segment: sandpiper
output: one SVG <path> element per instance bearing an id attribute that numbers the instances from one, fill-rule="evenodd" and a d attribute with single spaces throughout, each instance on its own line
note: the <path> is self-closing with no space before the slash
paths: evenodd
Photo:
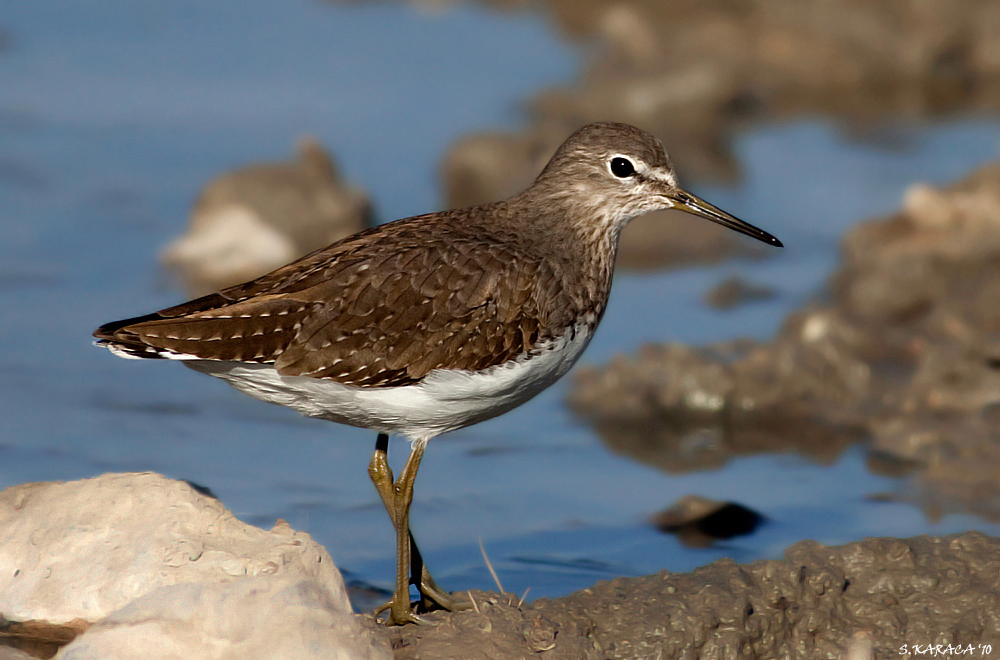
<path id="1" fill-rule="evenodd" d="M 411 582 L 426 599 L 450 610 L 457 602 L 433 582 L 410 535 L 408 516 L 416 473 L 429 439 L 499 415 L 526 402 L 565 374 L 587 346 L 607 305 L 620 231 L 630 219 L 653 210 L 674 208 L 700 216 L 780 248 L 778 239 L 681 189 L 663 146 L 653 135 L 623 123 L 594 123 L 567 138 L 529 189 L 501 202 L 401 219 L 348 237 L 252 281 L 151 314 L 106 324 L 93 333 L 98 342 L 123 358 L 169 358 L 223 380 L 255 398 L 291 407 L 303 414 L 377 431 L 378 435 L 369 473 L 396 529 L 397 571 L 394 596 L 374 613 L 388 612 L 387 623 L 419 622 L 410 601 Z M 395 482 L 387 461 L 388 437 L 393 433 L 411 440 L 411 452 Z"/>

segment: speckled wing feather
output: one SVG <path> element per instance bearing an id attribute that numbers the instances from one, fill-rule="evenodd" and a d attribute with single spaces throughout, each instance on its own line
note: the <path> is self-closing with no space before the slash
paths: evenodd
<path id="1" fill-rule="evenodd" d="M 571 299 L 561 275 L 547 260 L 522 249 L 507 235 L 494 239 L 480 227 L 469 227 L 472 210 L 422 216 L 384 225 L 353 236 L 251 282 L 149 315 L 102 326 L 94 336 L 138 357 L 184 356 L 199 359 L 271 363 L 283 375 L 311 376 L 364 387 L 385 387 L 416 383 L 437 367 L 479 371 L 523 355 L 571 324 L 581 301 Z"/>

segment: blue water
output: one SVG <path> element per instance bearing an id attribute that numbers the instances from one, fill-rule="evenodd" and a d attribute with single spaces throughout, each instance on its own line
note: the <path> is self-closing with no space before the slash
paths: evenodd
<path id="1" fill-rule="evenodd" d="M 76 479 L 111 471 L 152 470 L 207 485 L 244 520 L 267 527 L 280 517 L 316 536 L 341 565 L 363 580 L 388 587 L 393 574 L 393 532 L 366 473 L 374 434 L 305 418 L 253 400 L 176 364 L 125 362 L 90 346 L 90 332 L 100 323 L 176 303 L 184 296 L 157 266 L 156 255 L 185 225 L 190 203 L 207 178 L 250 161 L 286 158 L 299 134 L 312 133 L 333 149 L 347 178 L 370 191 L 382 220 L 440 208 L 437 168 L 450 143 L 469 132 L 519 126 L 521 103 L 546 86 L 571 83 L 581 65 L 581 53 L 560 41 L 538 16 L 526 13 L 495 14 L 472 6 L 425 13 L 401 4 L 189 0 L 162 4 L 67 2 L 7 3 L 2 21 L 11 45 L 0 53 L 0 452 L 0 487 L 31 481 Z M 411 521 L 427 560 L 442 585 L 452 589 L 493 586 L 478 549 L 480 538 L 507 589 L 536 596 L 565 594 L 601 578 L 688 569 L 726 555 L 740 561 L 779 556 L 789 544 L 806 537 L 837 544 L 870 535 L 942 534 L 974 528 L 1000 535 L 1000 525 L 952 514 L 933 524 L 913 505 L 870 502 L 868 496 L 895 488 L 896 481 L 868 473 L 862 448 L 853 448 L 826 467 L 789 455 L 743 457 L 716 471 L 670 476 L 613 454 L 563 406 L 568 383 L 563 383 L 500 419 L 433 440 L 420 473 Z M 734 188 L 691 187 L 714 203 L 778 235 L 788 246 L 776 258 L 657 274 L 619 274 L 606 319 L 583 361 L 597 364 L 649 341 L 709 342 L 738 336 L 769 337 L 786 314 L 817 294 L 836 263 L 838 239 L 853 222 L 896 209 L 912 181 L 947 182 L 996 157 L 1000 126 L 996 118 L 964 119 L 937 125 L 896 125 L 851 141 L 831 122 L 812 120 L 760 128 L 740 136 L 734 145 L 745 175 Z M 759 533 L 709 549 L 690 550 L 645 524 L 649 516 L 689 493 L 739 501 L 769 517 Z M 777 289 L 777 298 L 725 313 L 706 308 L 701 296 L 732 273 Z M 400 443 L 391 449 L 396 462 L 407 449 Z"/>

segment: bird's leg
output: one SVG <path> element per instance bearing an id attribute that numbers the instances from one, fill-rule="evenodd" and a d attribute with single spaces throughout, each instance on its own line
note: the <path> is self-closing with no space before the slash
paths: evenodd
<path id="1" fill-rule="evenodd" d="M 424 606 L 434 603 L 439 607 L 449 611 L 462 610 L 472 606 L 468 603 L 457 600 L 454 596 L 442 590 L 434 581 L 424 562 L 411 532 L 408 532 L 410 548 L 409 582 L 415 584 L 424 600 Z M 392 471 L 387 459 L 388 445 L 388 435 L 379 434 L 376 444 L 376 449 L 369 467 L 369 474 L 396 529 L 399 525 Z M 380 613 L 389 607 L 391 601 L 375 612 Z"/>
<path id="2" fill-rule="evenodd" d="M 392 503 L 394 499 L 393 492 L 393 474 L 387 458 L 389 436 L 380 432 L 377 439 L 375 451 L 369 466 L 369 475 L 379 494 L 388 513 L 393 516 L 394 507 Z M 395 519 L 393 519 L 393 526 L 397 525 Z"/>
<path id="3" fill-rule="evenodd" d="M 394 511 L 392 515 L 396 522 L 397 546 L 397 570 L 396 589 L 390 605 L 389 623 L 396 624 L 422 621 L 411 610 L 409 601 L 411 541 L 409 526 L 409 511 L 412 501 L 415 478 L 427 443 L 418 440 L 414 442 L 409 456 L 393 486 L 394 500 Z"/>
<path id="4" fill-rule="evenodd" d="M 387 456 L 389 439 L 387 434 L 380 433 L 377 438 L 375 450 L 369 466 L 369 475 L 389 515 L 397 535 L 397 560 L 396 583 L 393 598 L 376 609 L 374 613 L 376 617 L 384 611 L 389 610 L 388 624 L 400 624 L 413 618 L 409 602 L 409 568 L 403 558 L 400 549 L 401 520 L 398 514 L 396 488 L 391 467 L 389 465 Z"/>
<path id="5" fill-rule="evenodd" d="M 411 574 L 422 597 L 422 604 L 425 610 L 430 608 L 432 603 L 447 611 L 459 611 L 471 608 L 471 604 L 464 600 L 457 599 L 454 595 L 444 591 L 436 584 L 423 561 L 411 532 L 410 537 L 410 568 Z"/>
<path id="6" fill-rule="evenodd" d="M 416 623 L 422 620 L 411 611 L 409 596 L 411 543 L 408 520 L 409 509 L 412 502 L 414 483 L 426 443 L 424 440 L 414 442 L 412 451 L 397 479 L 394 483 L 387 460 L 388 437 L 380 433 L 376 445 L 376 450 L 369 468 L 369 473 L 390 515 L 396 531 L 397 545 L 397 566 L 395 591 L 392 599 L 375 610 L 375 616 L 386 610 L 390 610 L 387 623 L 394 625 L 410 622 Z"/>

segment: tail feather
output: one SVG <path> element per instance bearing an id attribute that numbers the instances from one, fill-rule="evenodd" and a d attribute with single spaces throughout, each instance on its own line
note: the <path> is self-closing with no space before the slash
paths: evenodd
<path id="1" fill-rule="evenodd" d="M 233 302 L 218 293 L 215 293 L 150 314 L 107 323 L 99 327 L 92 335 L 97 339 L 94 345 L 106 347 L 120 357 L 146 359 L 176 359 L 182 356 L 174 352 L 153 346 L 147 343 L 136 333 L 128 329 L 135 324 L 179 317 L 192 313 L 213 309 Z"/>

